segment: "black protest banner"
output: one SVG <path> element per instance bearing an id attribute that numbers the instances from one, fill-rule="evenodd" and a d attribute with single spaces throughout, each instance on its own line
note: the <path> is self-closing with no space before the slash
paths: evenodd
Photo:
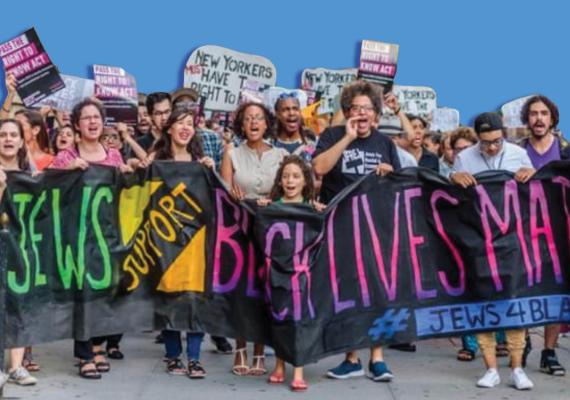
<path id="1" fill-rule="evenodd" d="M 138 97 L 135 78 L 119 67 L 94 64 L 93 68 L 95 84 L 94 89 L 95 96 L 102 101 L 105 111 L 105 126 L 114 126 L 120 122 L 133 126 L 137 124 Z"/>
<path id="2" fill-rule="evenodd" d="M 25 106 L 30 107 L 46 97 L 64 88 L 65 85 L 56 68 L 52 63 L 39 38 L 33 27 L 22 34 L 7 42 L 0 44 L 0 54 L 6 73 L 10 73 L 14 75 L 18 83 L 16 89 Z"/>
<path id="3" fill-rule="evenodd" d="M 422 169 L 408 169 L 385 178 L 370 175 L 338 197 L 325 215 L 318 215 L 307 206 L 277 204 L 258 211 L 255 231 L 257 240 L 265 255 L 268 278 L 266 286 L 272 320 L 271 335 L 277 355 L 301 365 L 334 353 L 391 342 L 408 342 L 423 338 L 458 335 L 471 332 L 537 325 L 570 320 L 570 292 L 569 215 L 570 164 L 556 164 L 542 171 L 530 184 L 518 185 L 510 175 L 481 176 L 477 187 L 466 190 L 450 185 L 436 174 Z"/>
<path id="4" fill-rule="evenodd" d="M 7 346 L 26 345 L 72 337 L 79 339 L 152 327 L 197 330 L 274 345 L 278 355 L 298 366 L 334 353 L 371 345 L 570 320 L 569 231 L 570 165 L 557 162 L 540 171 L 529 184 L 519 185 L 507 174 L 479 176 L 479 185 L 464 191 L 424 169 L 407 169 L 384 178 L 370 175 L 338 196 L 323 215 L 315 212 L 309 206 L 277 204 L 256 211 L 255 218 L 246 205 L 235 204 L 214 174 L 196 163 L 156 162 L 149 170 L 125 177 L 112 168 L 94 167 L 84 171 L 50 171 L 38 177 L 11 172 L 5 205 L 11 221 L 7 275 L 6 330 Z"/>
<path id="5" fill-rule="evenodd" d="M 6 325 L 7 347 L 71 338 L 83 339 L 102 334 L 115 333 L 155 326 L 205 331 L 262 342 L 268 340 L 259 272 L 256 268 L 255 254 L 249 233 L 252 219 L 247 211 L 233 202 L 213 174 L 197 163 L 157 162 L 148 171 L 125 177 L 111 168 L 93 167 L 84 172 L 50 170 L 35 179 L 23 173 L 10 173 L 6 207 L 10 220 L 11 243 L 7 275 L 7 312 Z"/>

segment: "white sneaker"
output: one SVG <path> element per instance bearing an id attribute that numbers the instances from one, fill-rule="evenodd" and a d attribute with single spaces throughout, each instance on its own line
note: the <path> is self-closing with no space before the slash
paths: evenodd
<path id="1" fill-rule="evenodd" d="M 516 389 L 521 390 L 529 390 L 533 388 L 533 383 L 528 377 L 522 368 L 514 368 L 511 374 L 511 380 L 512 384 Z"/>
<path id="2" fill-rule="evenodd" d="M 34 385 L 37 383 L 37 379 L 35 377 L 31 376 L 29 372 L 25 368 L 20 366 L 9 374 L 9 382 L 15 383 L 19 385 L 25 386 Z"/>
<path id="3" fill-rule="evenodd" d="M 491 388 L 499 384 L 500 382 L 500 377 L 496 368 L 491 368 L 489 369 L 488 369 L 483 377 L 477 381 L 477 385 L 478 387 L 487 388 Z"/>

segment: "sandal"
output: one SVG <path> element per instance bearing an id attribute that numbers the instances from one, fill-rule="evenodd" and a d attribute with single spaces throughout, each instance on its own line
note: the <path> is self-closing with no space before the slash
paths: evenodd
<path id="1" fill-rule="evenodd" d="M 510 353 L 508 348 L 506 344 L 502 343 L 498 343 L 496 347 L 496 357 L 508 357 Z"/>
<path id="2" fill-rule="evenodd" d="M 97 371 L 101 373 L 106 373 L 110 371 L 111 367 L 110 368 L 110 363 L 105 359 L 106 353 L 106 352 L 101 350 L 94 353 L 95 355 L 95 361 L 94 361 Z M 103 361 L 96 361 L 97 356 L 98 357 L 103 357 Z"/>
<path id="3" fill-rule="evenodd" d="M 190 379 L 201 379 L 206 377 L 206 373 L 205 369 L 201 366 L 200 362 L 196 360 L 191 360 L 188 364 L 187 372 Z"/>
<path id="4" fill-rule="evenodd" d="M 101 375 L 96 366 L 93 360 L 80 360 L 79 365 L 78 363 L 79 369 L 79 376 L 85 379 L 89 379 L 94 380 L 101 379 Z M 91 367 L 93 368 L 84 368 L 89 365 L 93 366 Z"/>
<path id="5" fill-rule="evenodd" d="M 463 361 L 467 362 L 472 361 L 475 359 L 475 352 L 471 350 L 467 349 L 461 349 L 457 354 L 457 358 L 459 361 Z"/>
<path id="6" fill-rule="evenodd" d="M 36 372 L 40 371 L 40 365 L 34 361 L 31 353 L 26 353 L 23 358 L 22 365 L 24 368 L 30 372 Z"/>
<path id="7" fill-rule="evenodd" d="M 302 380 L 293 380 L 290 385 L 290 389 L 294 392 L 303 392 L 307 390 L 308 388 L 306 381 Z"/>
<path id="8" fill-rule="evenodd" d="M 268 378 L 268 383 L 271 384 L 280 384 L 284 383 L 285 379 L 285 375 L 284 372 L 280 373 L 276 372 L 274 372 L 270 374 Z"/>
<path id="9" fill-rule="evenodd" d="M 255 355 L 254 354 L 253 359 L 252 367 L 250 367 L 249 371 L 249 375 L 256 376 L 260 376 L 265 374 L 268 372 L 264 365 L 264 361 L 265 357 L 264 355 Z"/>
<path id="10" fill-rule="evenodd" d="M 120 360 L 124 359 L 124 355 L 120 350 L 119 348 L 111 348 L 107 349 L 107 354 L 108 358 L 116 360 Z"/>
<path id="11" fill-rule="evenodd" d="M 186 368 L 181 360 L 177 358 L 173 359 L 169 359 L 167 362 L 166 369 L 168 374 L 173 375 L 185 375 L 188 373 Z"/>
<path id="12" fill-rule="evenodd" d="M 239 376 L 244 376 L 249 374 L 250 370 L 250 368 L 246 365 L 247 359 L 246 349 L 244 346 L 243 348 L 237 349 L 235 351 L 235 355 L 234 364 L 232 368 L 232 373 Z M 236 361 L 238 357 L 239 354 L 241 362 L 238 364 Z"/>

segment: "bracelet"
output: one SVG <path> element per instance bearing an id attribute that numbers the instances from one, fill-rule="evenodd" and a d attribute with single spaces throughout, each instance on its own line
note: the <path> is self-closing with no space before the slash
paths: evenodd
<path id="1" fill-rule="evenodd" d="M 401 105 L 396 112 L 395 110 L 395 115 L 398 115 L 399 114 L 401 110 Z"/>

